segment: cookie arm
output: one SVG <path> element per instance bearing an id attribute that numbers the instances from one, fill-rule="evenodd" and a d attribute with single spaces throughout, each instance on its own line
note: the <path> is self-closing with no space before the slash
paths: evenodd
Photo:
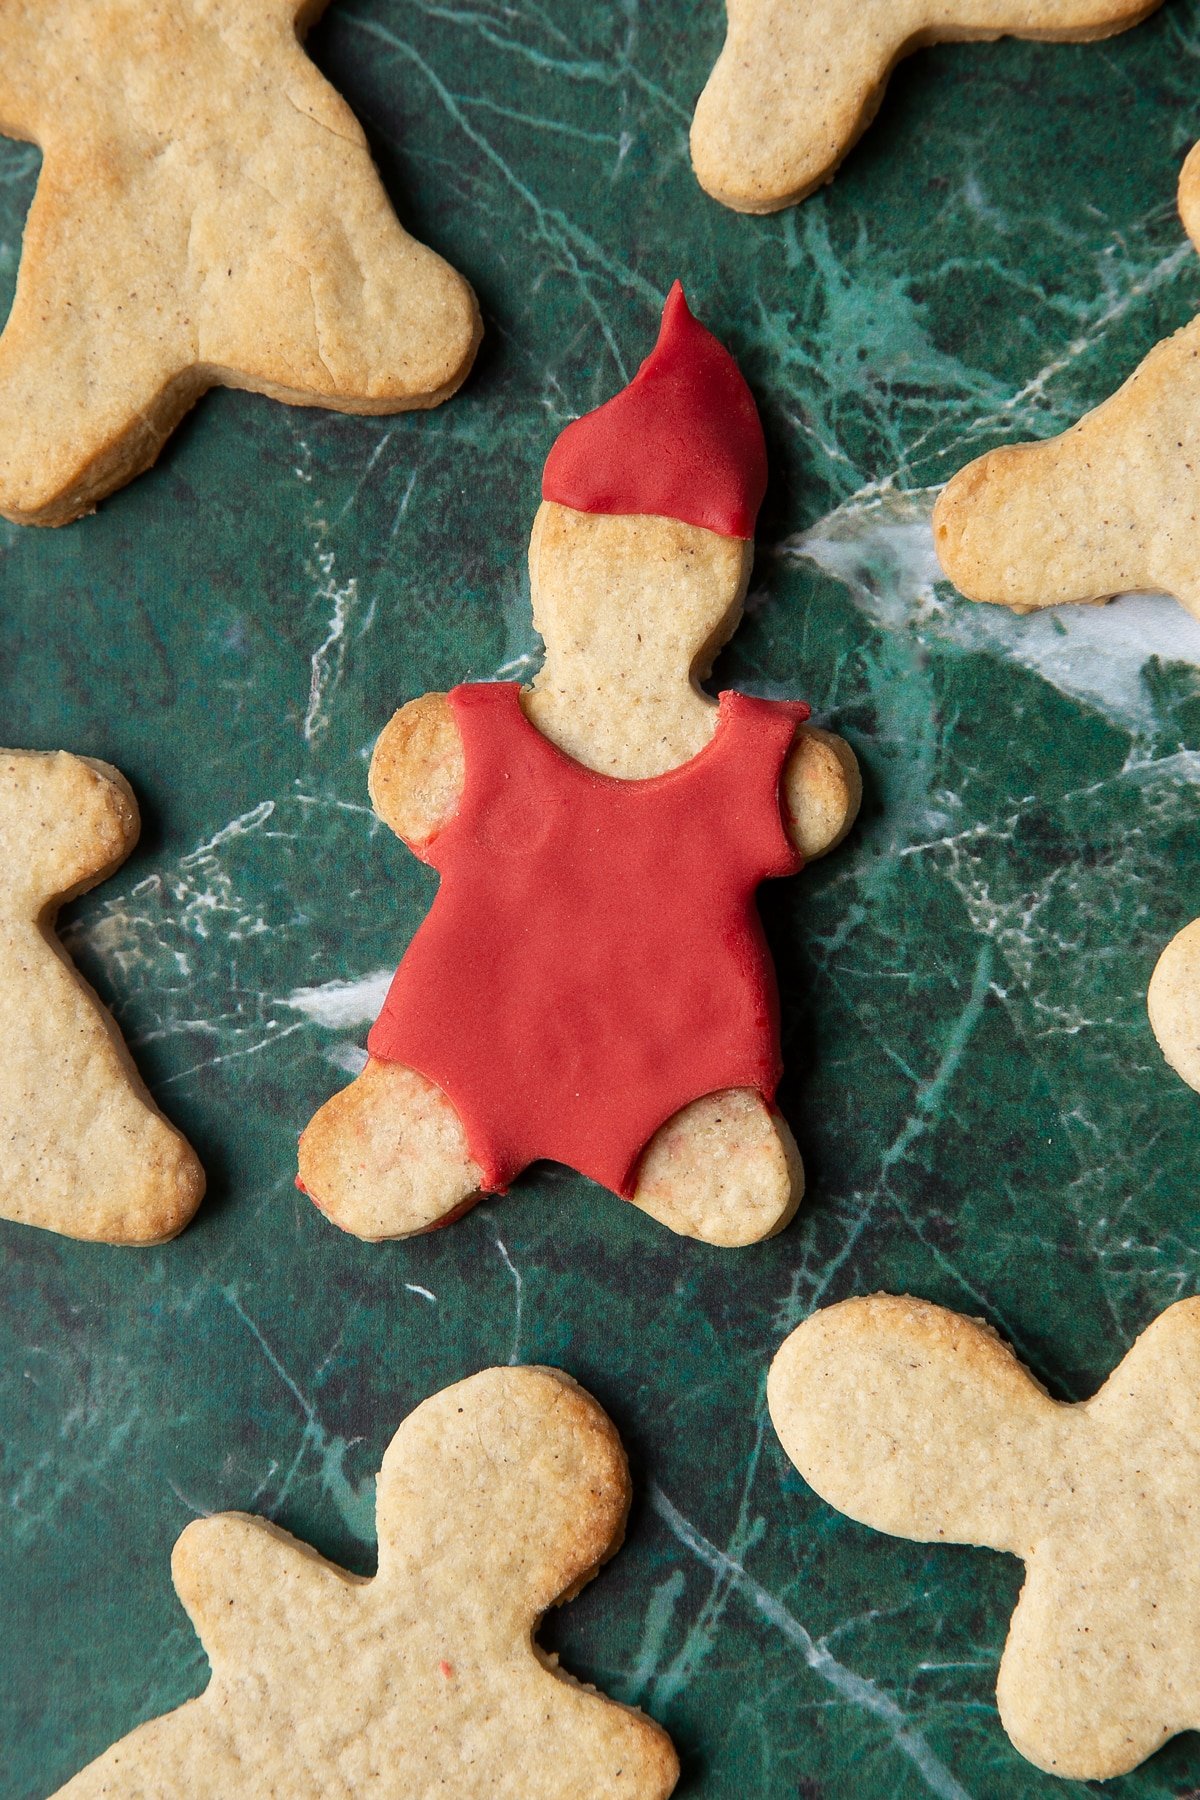
<path id="1" fill-rule="evenodd" d="M 827 180 L 873 116 L 889 72 L 903 50 L 907 20 L 880 25 L 877 9 L 851 9 L 826 17 L 812 0 L 781 9 L 764 0 L 728 0 L 728 31 L 724 48 L 700 97 L 691 128 L 690 149 L 697 180 L 712 197 L 735 210 L 764 214 L 801 200 Z"/>
<path id="2" fill-rule="evenodd" d="M 1040 1498 L 1062 1464 L 1061 1442 L 1071 1409 L 1051 1401 L 998 1336 L 979 1323 L 912 1298 L 878 1295 L 842 1302 L 813 1315 L 784 1342 L 772 1365 L 767 1387 L 771 1418 L 785 1450 L 809 1485 L 840 1512 L 875 1529 L 919 1541 L 969 1542 L 1028 1556 Z"/>
<path id="3" fill-rule="evenodd" d="M 418 855 L 454 815 L 465 783 L 465 760 L 462 740 L 447 696 L 435 693 L 412 700 L 395 713 L 376 742 L 368 777 L 369 794 L 378 816 Z"/>
<path id="4" fill-rule="evenodd" d="M 1171 1421 L 1171 1427 L 1200 1448 L 1200 1297 L 1193 1296 L 1176 1301 L 1155 1318 L 1143 1332 L 1095 1396 L 1083 1404 L 1089 1416 L 1101 1418 L 1112 1427 L 1132 1433 L 1140 1421 L 1157 1412 Z"/>
<path id="5" fill-rule="evenodd" d="M 861 773 L 853 750 L 843 737 L 806 724 L 799 729 L 784 768 L 782 787 L 785 821 L 790 839 L 807 861 L 815 860 L 835 848 L 849 832 L 858 813 L 862 794 Z"/>
<path id="6" fill-rule="evenodd" d="M 925 44 L 1013 35 L 1051 41 L 1077 41 L 1108 36 L 1138 22 L 1156 9 L 1161 0 L 1049 0 L 1032 7 L 1021 0 L 972 0 L 955 8 L 892 0 L 891 6 L 833 6 L 826 0 L 794 0 L 785 7 L 768 0 L 729 0 L 726 43 L 698 102 L 691 132 L 691 155 L 697 178 L 711 196 L 734 210 L 765 214 L 804 199 L 829 178 L 875 116 L 891 73 L 900 59 Z"/>
<path id="7" fill-rule="evenodd" d="M 325 1612 L 345 1604 L 357 1582 L 300 1541 L 262 1519 L 231 1512 L 193 1521 L 178 1538 L 172 1557 L 172 1576 L 177 1592 L 213 1664 L 245 1663 L 263 1642 L 302 1629 L 315 1608 Z"/>

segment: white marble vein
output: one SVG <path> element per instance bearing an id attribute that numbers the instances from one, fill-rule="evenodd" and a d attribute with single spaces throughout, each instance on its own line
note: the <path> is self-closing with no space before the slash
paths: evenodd
<path id="1" fill-rule="evenodd" d="M 790 1609 L 749 1574 L 741 1561 L 712 1543 L 680 1512 L 660 1487 L 651 1485 L 649 1503 L 673 1535 L 692 1556 L 719 1576 L 749 1609 L 797 1649 L 807 1667 L 834 1690 L 842 1701 L 864 1711 L 874 1718 L 898 1751 L 912 1763 L 929 1791 L 943 1800 L 971 1800 L 971 1795 L 936 1754 L 921 1731 L 893 1699 L 873 1681 L 854 1672 L 834 1657 L 825 1640 L 814 1638 Z"/>
<path id="2" fill-rule="evenodd" d="M 1128 595 L 1104 607 L 1069 605 L 1022 617 L 1003 607 L 966 602 L 944 582 L 936 556 L 930 522 L 937 489 L 902 492 L 886 481 L 861 490 L 823 519 L 776 547 L 781 557 L 804 559 L 843 582 L 864 614 L 889 631 L 949 644 L 968 652 L 989 652 L 1033 671 L 1062 692 L 1082 700 L 1122 724 L 1148 732 L 1154 724 L 1154 704 L 1145 676 L 1152 662 L 1200 668 L 1200 622 L 1166 595 Z"/>

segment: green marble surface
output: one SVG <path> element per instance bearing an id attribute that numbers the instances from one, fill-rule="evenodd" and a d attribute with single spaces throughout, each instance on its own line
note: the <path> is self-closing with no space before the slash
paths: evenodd
<path id="1" fill-rule="evenodd" d="M 1199 126 L 1200 0 L 1171 0 L 1139 30 L 1096 47 L 966 46 L 926 52 L 900 69 L 876 124 L 824 194 L 772 220 L 741 219 L 706 200 L 688 173 L 686 123 L 723 32 L 717 0 L 546 7 L 534 0 L 343 0 L 313 36 L 313 53 L 362 116 L 402 218 L 476 284 L 488 335 L 469 387 L 432 417 L 341 419 L 224 393 L 203 400 L 153 472 L 69 530 L 1 530 L 3 740 L 94 753 L 120 765 L 141 796 L 145 837 L 126 868 L 70 912 L 70 947 L 116 1013 L 159 1100 L 204 1155 L 211 1197 L 180 1241 L 145 1253 L 86 1247 L 4 1225 L 0 1338 L 0 1792 L 40 1800 L 119 1734 L 202 1689 L 206 1663 L 168 1580 L 171 1542 L 197 1512 L 254 1508 L 361 1572 L 373 1565 L 372 1473 L 397 1422 L 424 1394 L 481 1366 L 513 1359 L 562 1364 L 603 1400 L 630 1446 L 638 1495 L 626 1550 L 545 1635 L 574 1670 L 662 1719 L 681 1747 L 687 1800 L 1033 1800 L 1082 1792 L 1024 1764 L 997 1724 L 992 1689 L 1020 1567 L 992 1553 L 905 1544 L 857 1529 L 815 1500 L 787 1465 L 764 1415 L 764 1370 L 783 1334 L 818 1303 L 884 1286 L 987 1316 L 1060 1397 L 1087 1395 L 1155 1312 L 1198 1286 L 1197 1101 L 1159 1059 L 1143 999 L 1158 949 L 1200 906 L 1200 627 L 1161 597 L 1024 620 L 959 601 L 937 581 L 927 520 L 938 483 L 986 445 L 1056 430 L 1106 394 L 1152 344 L 1200 306 L 1200 268 L 1174 213 L 1175 173 Z M 805 697 L 859 749 L 868 786 L 861 826 L 835 858 L 766 896 L 765 915 L 780 967 L 788 1072 L 782 1098 L 809 1167 L 809 1198 L 782 1238 L 739 1253 L 684 1242 L 565 1171 L 543 1168 L 448 1231 L 408 1245 L 366 1246 L 332 1230 L 292 1187 L 296 1132 L 352 1067 L 384 983 L 431 896 L 431 878 L 369 814 L 364 777 L 372 739 L 396 703 L 427 689 L 535 666 L 523 560 L 543 456 L 558 426 L 616 389 L 651 343 L 661 297 L 676 274 L 755 384 L 773 456 L 750 614 L 718 670 L 723 683 Z M 0 153 L 0 267 L 6 304 L 39 159 L 26 145 Z M 1110 1790 L 1116 1800 L 1191 1795 L 1200 1783 L 1196 1739 L 1186 1736 Z"/>

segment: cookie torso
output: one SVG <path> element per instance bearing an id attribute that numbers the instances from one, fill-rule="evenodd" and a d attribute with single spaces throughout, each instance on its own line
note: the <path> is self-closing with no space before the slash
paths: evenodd
<path id="1" fill-rule="evenodd" d="M 529 1161 L 549 1156 L 625 1194 L 639 1154 L 660 1124 L 690 1101 L 727 1088 L 752 1088 L 771 1098 L 779 1073 L 773 974 L 752 904 L 758 881 L 799 867 L 781 820 L 778 781 L 804 706 L 724 695 L 717 730 L 704 750 L 681 767 L 648 781 L 614 781 L 566 757 L 526 720 L 515 684 L 491 684 L 456 690 L 451 699 L 466 751 L 466 783 L 459 811 L 425 851 L 444 878 L 434 907 L 406 955 L 368 1044 L 372 1056 L 414 1067 L 452 1099 L 490 1185 L 501 1189 Z"/>

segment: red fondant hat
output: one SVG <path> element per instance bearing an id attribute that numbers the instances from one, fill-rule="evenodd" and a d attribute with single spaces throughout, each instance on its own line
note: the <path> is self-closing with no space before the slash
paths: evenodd
<path id="1" fill-rule="evenodd" d="M 766 485 L 766 450 L 755 401 L 732 356 L 691 314 L 678 281 L 668 294 L 657 344 L 628 386 L 601 407 L 566 426 L 551 449 L 543 474 L 542 497 L 581 511 L 614 514 L 658 514 L 733 537 L 751 539 Z"/>

